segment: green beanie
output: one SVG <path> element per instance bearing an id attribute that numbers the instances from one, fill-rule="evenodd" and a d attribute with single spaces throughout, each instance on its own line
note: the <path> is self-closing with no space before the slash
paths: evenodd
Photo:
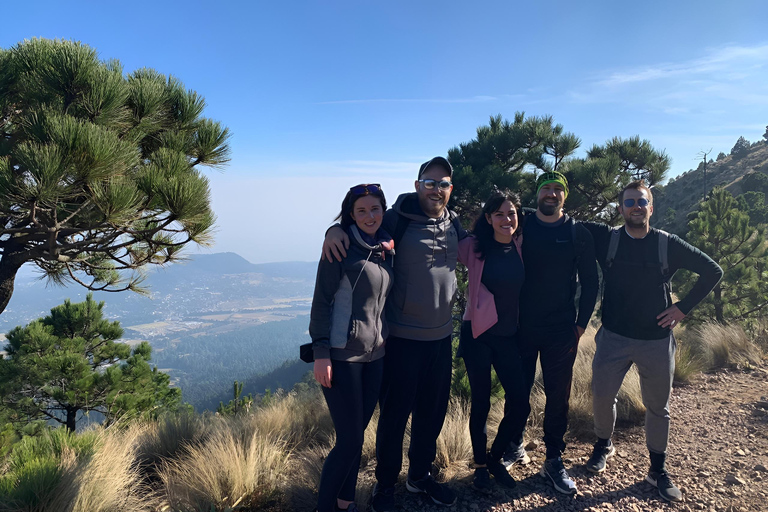
<path id="1" fill-rule="evenodd" d="M 565 176 L 561 173 L 557 171 L 549 171 L 551 172 L 546 172 L 537 178 L 536 184 L 537 190 L 537 195 L 542 187 L 546 184 L 553 183 L 558 183 L 562 185 L 564 189 L 565 194 L 565 198 L 567 198 L 569 191 L 568 182 Z"/>

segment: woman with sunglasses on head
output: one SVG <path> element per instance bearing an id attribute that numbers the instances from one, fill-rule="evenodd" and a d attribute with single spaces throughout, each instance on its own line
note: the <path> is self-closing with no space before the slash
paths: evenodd
<path id="1" fill-rule="evenodd" d="M 466 265 L 468 272 L 468 297 L 461 330 L 459 354 L 464 358 L 471 389 L 470 435 L 472 441 L 475 466 L 474 485 L 480 489 L 489 489 L 492 474 L 496 482 L 506 487 L 514 487 L 516 483 L 501 460 L 511 441 L 516 445 L 522 444 L 522 439 L 512 439 L 515 431 L 514 418 L 506 412 L 518 407 L 527 407 L 528 400 L 516 336 L 518 327 L 518 300 L 524 277 L 521 248 L 522 242 L 519 226 L 520 198 L 510 191 L 496 191 L 489 197 L 474 224 L 471 236 L 459 242 L 459 261 Z M 486 424 L 491 402 L 491 369 L 492 365 L 505 392 L 505 415 L 499 425 L 495 440 L 488 452 Z"/>
<path id="2" fill-rule="evenodd" d="M 358 511 L 354 499 L 365 429 L 377 403 L 382 378 L 384 347 L 387 331 L 383 316 L 384 304 L 392 282 L 391 262 L 394 252 L 391 237 L 380 228 L 387 202 L 379 184 L 353 186 L 345 196 L 337 219 L 352 243 L 342 261 L 323 259 L 319 263 L 311 311 L 309 331 L 314 357 L 314 375 L 324 394 L 336 432 L 336 443 L 324 463 L 319 485 L 317 510 L 321 512 Z"/>

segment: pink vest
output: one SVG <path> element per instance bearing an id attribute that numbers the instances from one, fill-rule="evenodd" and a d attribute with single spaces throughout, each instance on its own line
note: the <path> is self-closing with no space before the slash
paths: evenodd
<path id="1" fill-rule="evenodd" d="M 482 284 L 481 280 L 485 261 L 480 259 L 474 250 L 475 240 L 472 235 L 460 240 L 458 246 L 458 260 L 468 268 L 468 298 L 463 320 L 471 321 L 473 338 L 476 338 L 491 327 L 498 321 L 498 317 L 493 294 Z M 522 234 L 512 238 L 522 262 Z"/>

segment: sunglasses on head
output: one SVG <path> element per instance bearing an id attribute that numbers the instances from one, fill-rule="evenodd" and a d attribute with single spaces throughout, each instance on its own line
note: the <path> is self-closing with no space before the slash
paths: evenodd
<path id="1" fill-rule="evenodd" d="M 431 190 L 438 186 L 440 190 L 448 190 L 452 186 L 451 182 L 447 180 L 443 180 L 439 181 L 431 179 L 419 179 L 418 182 L 422 184 L 426 190 Z"/>
<path id="2" fill-rule="evenodd" d="M 630 208 L 634 206 L 637 201 L 637 206 L 643 207 L 647 206 L 650 204 L 648 199 L 642 197 L 636 200 L 631 198 L 625 199 L 624 198 L 623 204 L 625 208 Z"/>
<path id="3" fill-rule="evenodd" d="M 354 195 L 358 195 L 362 196 L 370 194 L 374 194 L 381 193 L 381 186 L 378 184 L 359 184 L 361 185 L 354 186 L 350 188 L 350 192 Z"/>

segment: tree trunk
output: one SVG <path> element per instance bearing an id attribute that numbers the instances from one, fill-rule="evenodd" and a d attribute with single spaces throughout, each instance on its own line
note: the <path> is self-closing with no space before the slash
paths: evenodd
<path id="1" fill-rule="evenodd" d="M 77 408 L 67 408 L 67 412 L 66 427 L 70 432 L 74 433 L 76 425 L 76 414 L 78 410 Z"/>
<path id="2" fill-rule="evenodd" d="M 13 295 L 15 278 L 18 271 L 26 261 L 20 252 L 13 252 L 10 245 L 3 248 L 2 258 L 0 256 L 0 314 L 4 311 Z"/>
<path id="3" fill-rule="evenodd" d="M 722 293 L 722 289 L 720 284 L 718 283 L 713 290 L 713 301 L 715 317 L 716 321 L 721 324 L 725 324 L 723 312 Z"/>

